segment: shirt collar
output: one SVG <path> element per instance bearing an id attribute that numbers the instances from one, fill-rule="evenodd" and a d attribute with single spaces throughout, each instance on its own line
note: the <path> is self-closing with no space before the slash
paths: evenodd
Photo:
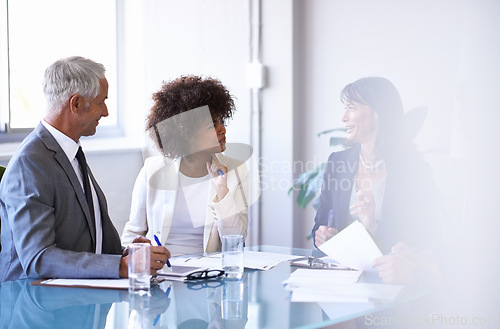
<path id="1" fill-rule="evenodd" d="M 79 147 L 80 147 L 80 142 L 77 143 L 72 139 L 54 127 L 44 120 L 40 121 L 44 127 L 49 131 L 63 150 L 70 162 L 72 162 L 75 157 Z"/>

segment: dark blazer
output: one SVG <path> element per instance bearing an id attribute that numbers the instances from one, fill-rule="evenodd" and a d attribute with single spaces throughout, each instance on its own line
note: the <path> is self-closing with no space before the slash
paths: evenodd
<path id="1" fill-rule="evenodd" d="M 2 247 L 0 254 L 0 281 L 45 277 L 70 278 L 118 278 L 122 250 L 119 236 L 109 217 L 105 197 L 89 168 L 89 175 L 95 188 L 100 206 L 102 221 L 102 255 L 95 254 L 95 225 L 90 216 L 90 211 L 85 199 L 85 195 L 74 170 L 65 153 L 47 129 L 41 123 L 25 139 L 11 160 L 0 184 L 0 215 L 2 223 L 1 239 Z"/>
<path id="2" fill-rule="evenodd" d="M 404 242 L 410 247 L 420 249 L 434 249 L 439 242 L 440 230 L 439 213 L 437 209 L 437 193 L 430 168 L 415 152 L 401 159 L 400 163 L 387 168 L 387 175 L 382 208 L 382 217 L 375 234 L 374 239 L 383 253 L 389 253 L 392 247 L 399 242 Z M 358 169 L 360 148 L 358 144 L 351 148 L 331 154 L 326 164 L 320 198 L 320 204 L 315 219 L 315 224 L 312 231 L 313 240 L 316 231 L 320 225 L 327 225 L 329 212 L 332 208 L 334 212 L 334 226 L 340 231 L 353 222 L 350 215 L 349 204 L 355 176 Z"/>

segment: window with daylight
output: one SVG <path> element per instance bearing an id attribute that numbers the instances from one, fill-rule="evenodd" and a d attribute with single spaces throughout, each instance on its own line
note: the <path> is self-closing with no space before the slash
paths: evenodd
<path id="1" fill-rule="evenodd" d="M 86 57 L 103 64 L 106 68 L 106 76 L 109 82 L 108 106 L 109 116 L 101 120 L 100 125 L 116 129 L 118 122 L 116 89 L 117 85 L 117 0 L 7 0 L 0 3 L 0 123 L 0 137 L 15 133 L 29 131 L 40 121 L 46 108 L 46 103 L 42 89 L 42 82 L 45 69 L 57 59 L 75 55 Z"/>

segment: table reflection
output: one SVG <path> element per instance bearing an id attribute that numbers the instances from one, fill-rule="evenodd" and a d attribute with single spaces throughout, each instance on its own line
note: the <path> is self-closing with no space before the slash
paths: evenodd
<path id="1" fill-rule="evenodd" d="M 362 317 L 367 314 L 382 311 L 393 312 L 397 306 L 408 307 L 410 301 L 421 298 L 429 293 L 422 288 L 404 290 L 407 292 L 393 301 L 372 301 L 365 303 L 302 303 L 290 301 L 290 291 L 284 289 L 282 282 L 287 279 L 294 270 L 286 261 L 267 271 L 246 270 L 241 280 L 229 280 L 222 278 L 189 283 L 166 281 L 152 287 L 150 295 L 145 298 L 129 294 L 128 290 L 121 290 L 36 286 L 30 285 L 31 280 L 24 280 L 0 283 L 0 328 L 103 328 L 110 329 L 143 328 L 181 329 L 192 328 L 228 329 L 247 328 L 318 328 Z M 278 251 L 307 256 L 312 253 L 307 250 L 291 250 L 277 248 L 262 251 L 274 252 Z M 369 276 L 363 275 L 362 280 L 373 282 Z"/>
<path id="2" fill-rule="evenodd" d="M 186 284 L 181 282 L 164 282 L 152 287 L 150 295 L 143 296 L 123 290 L 36 286 L 30 284 L 31 280 L 24 280 L 1 283 L 0 290 L 2 297 L 0 307 L 2 328 L 69 328 L 122 328 L 125 322 L 128 328 L 215 328 L 244 328 L 248 318 L 248 277 L 246 273 L 241 280 L 208 280 Z M 118 306 L 128 302 L 128 313 L 119 310 Z M 108 315 L 114 303 L 117 310 Z"/>
<path id="3" fill-rule="evenodd" d="M 196 328 L 227 329 L 225 328 L 244 328 L 247 321 L 248 307 L 248 281 L 246 273 L 241 280 L 226 280 L 222 279 L 214 280 L 207 280 L 189 283 L 175 282 L 168 283 L 166 282 L 161 283 L 160 286 L 170 285 L 169 295 L 172 301 L 166 311 L 155 316 L 153 322 L 151 322 L 151 315 L 156 312 L 150 312 L 149 320 L 143 322 L 144 325 L 149 325 L 149 328 L 177 328 L 181 329 Z M 152 300 L 151 305 L 155 305 Z"/>
<path id="4" fill-rule="evenodd" d="M 106 318 L 113 303 L 122 301 L 128 295 L 127 291 L 99 289 L 89 289 L 58 287 L 50 287 L 34 286 L 30 284 L 30 279 L 10 282 L 5 282 L 0 285 L 0 290 L 2 298 L 1 307 L 1 320 L 2 328 L 68 328 L 69 323 L 72 328 L 105 328 Z"/>

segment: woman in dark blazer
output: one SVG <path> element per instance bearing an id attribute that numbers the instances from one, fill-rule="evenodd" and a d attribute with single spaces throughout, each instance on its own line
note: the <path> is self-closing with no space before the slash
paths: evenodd
<path id="1" fill-rule="evenodd" d="M 342 121 L 347 129 L 347 139 L 350 147 L 344 151 L 331 153 L 325 168 L 324 179 L 320 197 L 320 203 L 312 232 L 315 246 L 321 245 L 355 220 L 359 220 L 373 237 L 383 253 L 391 253 L 391 248 L 400 242 L 414 249 L 427 250 L 437 242 L 436 236 L 440 230 L 440 225 L 437 219 L 436 192 L 430 168 L 420 156 L 405 132 L 404 113 L 401 98 L 397 90 L 388 79 L 377 77 L 368 77 L 356 81 L 346 86 L 341 93 L 341 100 L 346 108 Z"/>

